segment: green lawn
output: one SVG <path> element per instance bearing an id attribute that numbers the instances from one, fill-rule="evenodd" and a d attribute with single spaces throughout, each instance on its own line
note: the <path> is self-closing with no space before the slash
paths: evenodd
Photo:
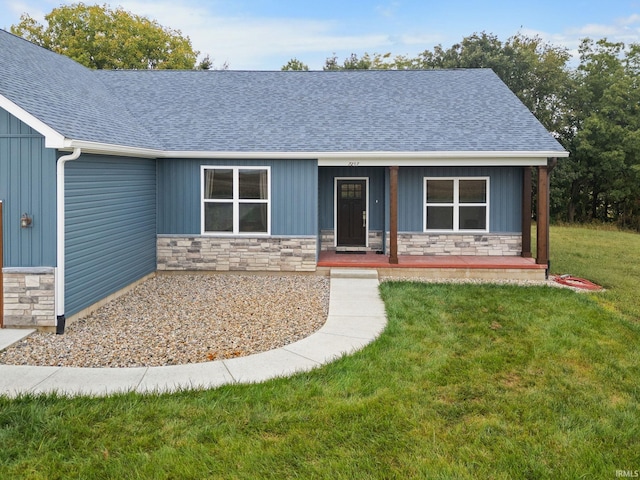
<path id="1" fill-rule="evenodd" d="M 640 282 L 640 235 L 556 227 L 551 232 L 553 271 L 584 276 L 608 287 L 607 293 L 580 295 L 565 289 L 483 285 L 435 285 L 398 282 L 383 284 L 380 289 L 388 309 L 389 326 L 380 338 L 361 352 L 309 373 L 252 386 L 227 386 L 215 390 L 151 396 L 130 394 L 101 399 L 44 397 L 0 398 L 0 478 L 159 478 L 325 478 L 329 479 L 390 478 L 616 478 L 616 470 L 640 470 L 640 318 L 633 290 Z"/>
<path id="2" fill-rule="evenodd" d="M 640 235 L 633 233 L 584 227 L 552 227 L 550 232 L 551 258 L 551 271 L 561 274 L 566 273 L 587 278 L 603 286 L 609 290 L 606 294 L 597 297 L 601 304 L 609 308 L 613 308 L 623 313 L 630 319 L 640 321 Z"/>

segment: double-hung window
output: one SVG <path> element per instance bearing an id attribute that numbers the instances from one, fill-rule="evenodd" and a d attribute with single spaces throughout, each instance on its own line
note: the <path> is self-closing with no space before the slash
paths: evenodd
<path id="1" fill-rule="evenodd" d="M 489 224 L 489 177 L 444 178 L 443 177 L 424 178 L 424 232 L 432 231 L 473 232 L 487 232 Z"/>
<path id="2" fill-rule="evenodd" d="M 203 233 L 226 234 L 270 234 L 270 167 L 224 167 L 202 166 L 202 212 L 201 227 Z"/>

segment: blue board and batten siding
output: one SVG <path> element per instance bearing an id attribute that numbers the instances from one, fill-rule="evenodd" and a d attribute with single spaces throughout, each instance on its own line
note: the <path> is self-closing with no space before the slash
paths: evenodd
<path id="1" fill-rule="evenodd" d="M 271 236 L 313 236 L 317 233 L 318 185 L 317 161 L 312 160 L 225 160 L 163 159 L 158 161 L 158 234 L 197 235 L 201 234 L 201 165 L 238 166 L 269 166 L 271 170 Z"/>
<path id="2" fill-rule="evenodd" d="M 55 227 L 56 223 L 56 196 L 55 192 L 56 164 L 55 151 L 44 148 L 44 137 L 4 110 L 0 108 L 0 198 L 3 202 L 4 267 L 55 267 L 56 253 Z M 33 218 L 32 226 L 28 228 L 20 228 L 20 218 L 24 212 Z"/>
<path id="3" fill-rule="evenodd" d="M 319 194 L 320 210 L 320 230 L 334 229 L 335 178 L 368 178 L 369 196 L 369 230 L 381 231 L 384 225 L 385 199 L 385 173 L 386 167 L 321 167 L 319 173 L 319 181 L 321 186 Z"/>
<path id="4" fill-rule="evenodd" d="M 424 204 L 424 177 L 490 177 L 490 233 L 521 233 L 522 178 L 522 167 L 400 167 L 398 173 L 398 231 L 403 232 L 423 232 Z M 387 167 L 321 167 L 319 172 L 320 190 L 319 194 L 320 216 L 320 230 L 332 229 L 334 225 L 334 178 L 339 177 L 357 177 L 369 179 L 369 230 L 389 229 L 389 217 L 384 215 L 389 206 L 389 175 Z"/>
<path id="5" fill-rule="evenodd" d="M 72 315 L 156 270 L 156 165 L 154 160 L 86 155 L 82 155 L 78 160 L 67 163 L 65 184 L 66 238 L 66 274 L 65 315 Z"/>
<path id="6" fill-rule="evenodd" d="M 422 232 L 424 228 L 424 177 L 490 177 L 490 219 L 489 232 L 494 233 L 521 233 L 522 225 L 522 186 L 523 178 L 522 167 L 400 167 L 398 173 L 398 230 L 402 232 Z"/>

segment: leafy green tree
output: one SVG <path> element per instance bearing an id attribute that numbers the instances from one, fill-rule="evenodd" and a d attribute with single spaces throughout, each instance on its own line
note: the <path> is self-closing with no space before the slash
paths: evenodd
<path id="1" fill-rule="evenodd" d="M 27 14 L 23 14 L 19 23 L 11 27 L 11 32 L 48 49 L 67 56 L 90 68 L 99 69 L 191 69 L 195 67 L 198 52 L 193 50 L 190 38 L 182 36 L 180 31 L 161 26 L 155 21 L 128 12 L 120 8 L 113 10 L 106 5 L 87 5 L 81 3 L 57 7 L 45 16 L 46 25 L 42 25 Z M 201 67 L 210 66 L 206 61 Z"/>
<path id="2" fill-rule="evenodd" d="M 332 56 L 333 57 L 328 57 L 325 62 L 325 66 L 324 64 L 323 69 L 325 71 L 329 71 L 340 70 L 341 68 L 338 62 L 338 58 L 334 52 Z"/>
<path id="3" fill-rule="evenodd" d="M 229 63 L 225 61 L 221 66 L 217 67 L 215 66 L 213 61 L 208 54 L 203 57 L 203 59 L 196 65 L 195 69 L 200 70 L 229 70 Z"/>
<path id="4" fill-rule="evenodd" d="M 291 59 L 285 65 L 281 67 L 281 71 L 308 71 L 309 69 L 308 65 L 307 65 L 296 58 L 295 57 Z"/>
<path id="5" fill-rule="evenodd" d="M 594 42 L 586 38 L 580 46 L 580 64 L 574 74 L 574 92 L 571 98 L 572 105 L 569 128 L 574 133 L 567 145 L 571 153 L 569 161 L 563 161 L 555 181 L 567 200 L 567 212 L 559 212 L 567 221 L 616 221 L 625 226 L 640 229 L 640 103 L 640 89 L 638 71 L 640 64 L 640 46 L 634 44 L 626 51 L 623 43 L 612 43 L 604 39 Z"/>
<path id="6" fill-rule="evenodd" d="M 391 55 L 390 53 L 382 54 L 375 53 L 372 55 L 366 53 L 361 57 L 354 53 L 353 53 L 343 61 L 342 65 L 340 65 L 337 57 L 334 52 L 332 57 L 327 58 L 323 67 L 323 70 L 327 71 L 336 70 L 371 70 L 391 69 L 395 67 L 393 61 L 388 61 Z"/>
<path id="7" fill-rule="evenodd" d="M 212 60 L 208 54 L 198 63 L 197 68 L 199 70 L 208 70 L 213 69 L 214 65 Z"/>

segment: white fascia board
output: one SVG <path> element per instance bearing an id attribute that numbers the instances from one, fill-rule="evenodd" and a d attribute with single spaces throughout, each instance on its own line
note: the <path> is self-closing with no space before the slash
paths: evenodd
<path id="1" fill-rule="evenodd" d="M 4 96 L 0 94 L 0 108 L 2 108 L 39 133 L 45 137 L 45 148 L 60 148 L 64 146 L 65 140 L 64 136 L 37 118 L 32 115 L 22 108 Z"/>
<path id="2" fill-rule="evenodd" d="M 377 158 L 320 158 L 318 162 L 318 166 L 329 167 L 377 167 L 396 166 L 400 167 L 423 166 L 450 166 L 454 167 L 473 166 L 538 166 L 547 164 L 547 157 L 502 158 L 496 157 L 489 158 L 475 157 L 450 158 L 442 157 L 420 157 L 416 158 L 391 157 L 383 159 Z"/>
<path id="3" fill-rule="evenodd" d="M 432 165 L 445 166 L 529 166 L 546 165 L 549 157 L 567 157 L 570 153 L 563 151 L 523 151 L 487 152 L 483 151 L 453 152 L 272 152 L 210 151 L 172 151 L 132 147 L 75 140 L 67 140 L 62 149 L 71 150 L 75 147 L 80 147 L 84 153 L 90 153 L 153 158 L 196 159 L 280 159 L 318 160 L 318 166 L 428 166 Z"/>
<path id="4" fill-rule="evenodd" d="M 564 151 L 482 152 L 475 151 L 461 152 L 237 152 L 223 152 L 165 151 L 159 156 L 163 158 L 191 158 L 250 159 L 283 159 L 318 160 L 319 166 L 344 166 L 351 163 L 357 162 L 362 166 L 387 166 L 394 165 L 405 166 L 421 164 L 436 165 L 462 165 L 465 161 L 473 165 L 545 165 L 549 157 L 566 157 L 570 154 Z"/>
<path id="5" fill-rule="evenodd" d="M 470 151 L 468 152 L 413 152 L 383 153 L 375 152 L 367 154 L 346 155 L 340 154 L 329 156 L 321 154 L 318 161 L 318 166 L 449 166 L 539 166 L 546 165 L 549 157 L 569 157 L 569 152 L 548 151 L 526 152 L 486 152 Z"/>
<path id="6" fill-rule="evenodd" d="M 83 154 L 91 153 L 94 154 L 111 155 L 144 158 L 159 158 L 163 157 L 164 152 L 160 150 L 127 146 L 101 143 L 78 140 L 68 140 L 58 149 L 65 151 L 71 151 L 75 148 L 81 148 Z"/>

